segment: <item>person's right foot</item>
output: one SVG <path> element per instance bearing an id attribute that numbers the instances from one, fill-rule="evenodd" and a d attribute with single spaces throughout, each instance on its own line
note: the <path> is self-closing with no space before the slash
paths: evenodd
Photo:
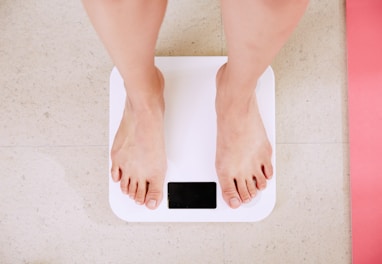
<path id="1" fill-rule="evenodd" d="M 126 105 L 120 125 L 115 137 L 111 152 L 112 166 L 111 171 L 112 179 L 116 182 L 120 182 L 122 192 L 134 199 L 137 204 L 141 205 L 145 204 L 150 209 L 156 209 L 162 200 L 163 194 L 163 187 L 167 164 L 165 151 L 164 136 L 164 101 L 163 94 L 164 84 L 163 77 L 159 70 L 156 70 L 152 77 L 141 78 L 142 81 L 126 84 L 127 89 Z M 133 96 L 129 96 L 129 87 L 139 87 L 139 93 L 134 92 Z"/>

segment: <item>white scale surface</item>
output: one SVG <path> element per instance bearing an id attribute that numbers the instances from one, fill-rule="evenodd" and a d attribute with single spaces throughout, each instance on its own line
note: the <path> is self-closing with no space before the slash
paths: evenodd
<path id="1" fill-rule="evenodd" d="M 261 220 L 268 216 L 274 208 L 276 200 L 275 132 L 275 94 L 274 75 L 270 66 L 260 78 L 256 90 L 259 108 L 273 151 L 272 161 L 274 169 L 274 177 L 268 181 L 267 188 L 259 193 L 255 199 L 237 209 L 231 209 L 223 200 L 215 169 L 216 131 L 215 92 L 215 79 L 216 73 L 220 66 L 226 62 L 227 57 L 214 56 L 212 57 L 156 57 L 156 64 L 161 70 L 165 78 L 165 100 L 166 104 L 165 117 L 165 135 L 168 166 L 164 187 L 163 199 L 159 207 L 155 210 L 150 210 L 143 206 L 138 205 L 126 195 L 121 192 L 119 183 L 114 183 L 109 174 L 109 202 L 114 213 L 121 219 L 131 222 L 252 222 Z M 167 198 L 167 182 L 216 182 L 217 205 L 216 209 L 169 209 Z M 115 67 L 110 76 L 110 99 L 109 148 L 110 150 L 121 119 L 125 101 L 125 92 L 123 81 Z M 109 163 L 111 168 L 111 159 Z"/>

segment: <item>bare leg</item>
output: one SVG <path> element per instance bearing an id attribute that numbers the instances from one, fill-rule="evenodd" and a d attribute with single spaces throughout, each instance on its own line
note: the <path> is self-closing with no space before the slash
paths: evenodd
<path id="1" fill-rule="evenodd" d="M 228 62 L 221 67 L 217 75 L 217 88 L 216 105 L 218 128 L 216 162 L 216 166 L 224 200 L 233 208 L 237 208 L 243 203 L 249 202 L 255 195 L 257 191 L 266 188 L 266 181 L 272 177 L 273 171 L 271 160 L 272 149 L 268 139 L 260 116 L 254 91 L 258 79 L 284 44 L 303 14 L 308 4 L 308 0 L 222 0 L 222 12 L 228 48 Z"/>
<path id="2" fill-rule="evenodd" d="M 107 49 L 112 59 L 123 78 L 127 94 L 125 109 L 122 120 L 114 141 L 111 153 L 112 163 L 111 175 L 114 181 L 120 181 L 121 189 L 139 204 L 144 204 L 151 209 L 156 209 L 163 197 L 162 191 L 166 169 L 166 159 L 164 143 L 163 120 L 164 109 L 163 90 L 164 84 L 162 74 L 154 65 L 155 46 L 156 42 L 167 4 L 167 0 L 82 0 L 85 8 L 96 30 Z"/>

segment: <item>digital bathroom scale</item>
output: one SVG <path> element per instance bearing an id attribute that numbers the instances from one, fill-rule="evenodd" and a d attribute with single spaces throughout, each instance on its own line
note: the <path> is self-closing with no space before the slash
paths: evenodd
<path id="1" fill-rule="evenodd" d="M 274 75 L 272 70 L 269 66 L 259 80 L 256 90 L 259 108 L 273 151 L 272 161 L 274 169 L 274 177 L 268 181 L 266 190 L 258 191 L 257 195 L 249 204 L 243 204 L 240 208 L 232 209 L 227 205 L 223 199 L 215 168 L 216 130 L 215 93 L 216 89 L 215 80 L 217 70 L 227 61 L 227 57 L 222 56 L 202 57 L 188 57 L 156 57 L 155 62 L 162 72 L 165 79 L 165 136 L 168 165 L 163 192 L 163 200 L 157 209 L 151 210 L 142 205 L 138 205 L 120 190 L 120 184 L 113 181 L 109 172 L 109 201 L 113 212 L 120 218 L 129 222 L 252 222 L 261 220 L 268 216 L 274 208 L 276 200 L 275 123 L 275 94 Z M 110 76 L 110 97 L 109 150 L 110 150 L 123 113 L 125 98 L 125 91 L 123 81 L 115 67 Z M 112 162 L 109 158 L 109 169 Z"/>

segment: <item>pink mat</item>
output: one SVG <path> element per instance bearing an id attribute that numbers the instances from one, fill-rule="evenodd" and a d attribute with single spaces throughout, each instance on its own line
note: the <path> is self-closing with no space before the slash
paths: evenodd
<path id="1" fill-rule="evenodd" d="M 382 263 L 382 0 L 347 0 L 346 6 L 347 22 L 348 68 L 349 127 L 350 143 L 350 165 L 352 225 L 353 259 L 354 264 L 366 264 Z"/>

